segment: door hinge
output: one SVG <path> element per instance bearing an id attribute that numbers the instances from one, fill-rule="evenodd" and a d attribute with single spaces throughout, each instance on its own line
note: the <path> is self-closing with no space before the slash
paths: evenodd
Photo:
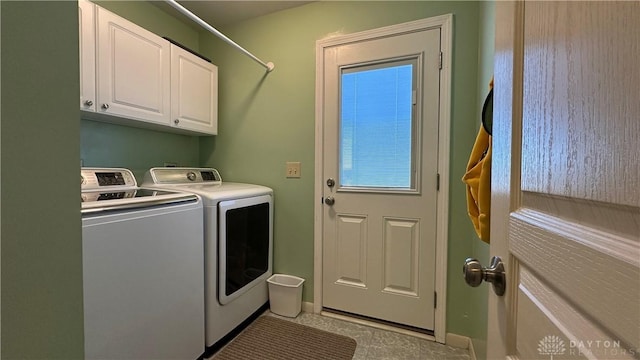
<path id="1" fill-rule="evenodd" d="M 443 52 L 440 52 L 439 55 L 439 69 L 442 70 L 443 64 Z"/>
<path id="2" fill-rule="evenodd" d="M 437 308 L 437 292 L 434 291 L 434 308 Z"/>
<path id="3" fill-rule="evenodd" d="M 440 175 L 441 174 L 437 173 L 436 186 L 436 190 L 439 191 L 440 189 Z"/>

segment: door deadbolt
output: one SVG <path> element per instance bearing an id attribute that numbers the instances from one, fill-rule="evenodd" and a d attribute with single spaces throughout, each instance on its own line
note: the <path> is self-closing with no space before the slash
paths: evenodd
<path id="1" fill-rule="evenodd" d="M 335 186 L 335 180 L 332 178 L 328 178 L 326 182 L 327 186 L 331 188 Z"/>
<path id="2" fill-rule="evenodd" d="M 469 286 L 476 287 L 480 285 L 484 281 L 489 282 L 493 285 L 493 289 L 496 295 L 503 296 L 506 289 L 506 279 L 503 262 L 499 256 L 492 257 L 490 267 L 488 268 L 483 267 L 479 261 L 473 258 L 466 258 L 463 268 L 463 272 L 466 282 Z"/>

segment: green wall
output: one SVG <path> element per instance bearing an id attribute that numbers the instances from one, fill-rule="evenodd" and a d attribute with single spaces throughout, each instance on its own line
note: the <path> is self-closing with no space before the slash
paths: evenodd
<path id="1" fill-rule="evenodd" d="M 17 2 L 1 1 L 1 10 L 1 152 L 2 223 L 1 296 L 1 353 L 3 359 L 79 359 L 83 357 L 82 277 L 81 228 L 78 173 L 79 169 L 79 134 L 78 15 L 76 2 Z"/>
<path id="2" fill-rule="evenodd" d="M 86 120 L 82 120 L 80 137 L 81 147 L 80 157 L 84 166 L 115 167 L 124 167 L 132 170 L 140 183 L 145 171 L 154 166 L 162 166 L 166 163 L 173 163 L 184 166 L 199 166 L 199 141 L 198 137 L 135 128 Z M 94 1 L 100 6 L 160 36 L 165 36 L 175 40 L 193 50 L 198 52 L 199 40 L 199 34 L 194 29 L 148 2 L 136 1 Z"/>
<path id="3" fill-rule="evenodd" d="M 200 142 L 200 160 L 202 164 L 218 168 L 225 179 L 263 184 L 275 189 L 275 271 L 300 276 L 306 279 L 303 296 L 305 301 L 313 301 L 313 239 L 315 88 L 315 41 L 332 35 L 345 34 L 448 13 L 454 14 L 453 90 L 452 102 L 450 204 L 448 276 L 447 332 L 469 335 L 479 315 L 473 312 L 469 300 L 475 291 L 464 284 L 460 270 L 464 259 L 472 254 L 472 244 L 475 240 L 472 226 L 467 216 L 465 190 L 461 180 L 477 130 L 478 32 L 478 2 L 397 1 L 389 2 L 369 1 L 341 2 L 318 2 L 250 20 L 221 29 L 226 35 L 264 60 L 275 62 L 275 71 L 265 76 L 264 68 L 213 36 L 201 34 L 200 50 L 219 66 L 220 80 L 219 85 L 220 119 L 219 135 L 212 138 L 202 138 Z M 302 179 L 285 179 L 285 165 L 287 161 L 302 161 Z"/>
<path id="4" fill-rule="evenodd" d="M 168 162 L 183 166 L 199 166 L 199 141 L 197 137 L 123 126 L 112 124 L 86 120 L 82 120 L 80 136 L 81 145 L 80 156 L 83 162 L 83 166 L 110 167 L 123 167 L 132 170 L 140 183 L 145 173 L 150 167 L 161 166 Z"/>

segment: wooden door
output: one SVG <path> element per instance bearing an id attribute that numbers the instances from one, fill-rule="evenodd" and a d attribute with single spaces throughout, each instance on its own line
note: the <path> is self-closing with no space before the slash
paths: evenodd
<path id="1" fill-rule="evenodd" d="M 488 358 L 558 359 L 583 358 L 609 359 L 637 358 L 640 345 L 640 178 L 640 71 L 637 65 L 640 52 L 640 2 L 497 2 L 492 187 L 491 253 L 506 260 L 507 296 L 500 298 L 491 293 L 489 300 Z"/>

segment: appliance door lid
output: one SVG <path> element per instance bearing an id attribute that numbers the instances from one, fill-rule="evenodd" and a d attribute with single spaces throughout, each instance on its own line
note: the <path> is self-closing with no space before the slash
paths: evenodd
<path id="1" fill-rule="evenodd" d="M 83 192 L 81 195 L 81 212 L 83 215 L 87 214 L 126 210 L 149 207 L 181 203 L 190 203 L 199 201 L 198 196 L 193 194 L 145 189 L 137 189 L 133 190 L 114 191 L 104 192 Z"/>
<path id="2" fill-rule="evenodd" d="M 228 304 L 259 283 L 265 281 L 272 274 L 273 230 L 273 200 L 271 195 L 262 195 L 253 197 L 223 201 L 218 204 L 219 228 L 219 254 L 218 269 L 219 279 L 218 300 L 223 305 Z"/>

